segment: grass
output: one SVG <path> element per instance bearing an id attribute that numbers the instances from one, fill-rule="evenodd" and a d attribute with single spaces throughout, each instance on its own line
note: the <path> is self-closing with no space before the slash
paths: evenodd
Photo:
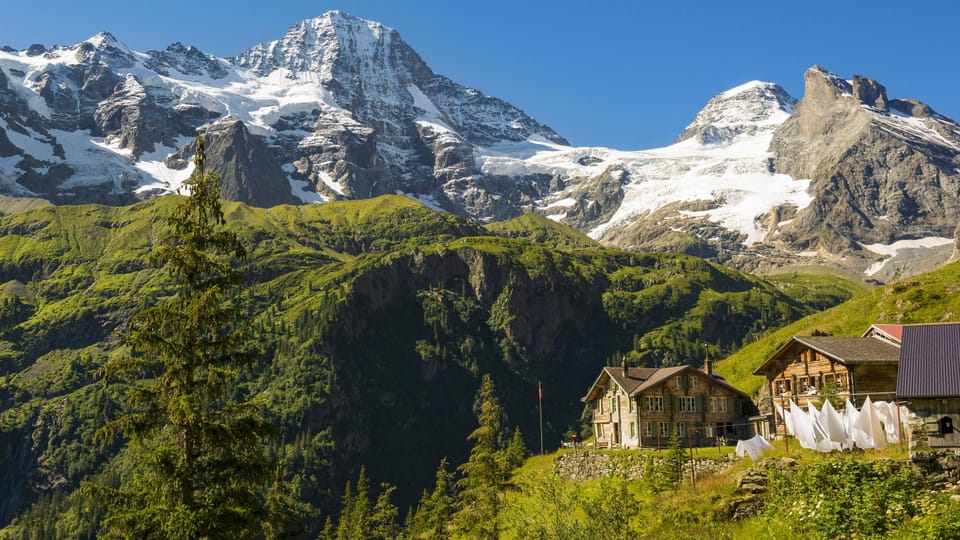
<path id="1" fill-rule="evenodd" d="M 643 479 L 629 481 L 627 485 L 630 496 L 639 501 L 640 507 L 634 523 L 646 538 L 751 538 L 786 537 L 783 531 L 773 531 L 761 517 L 734 522 L 729 520 L 727 510 L 730 503 L 741 495 L 736 492 L 738 477 L 756 464 L 747 457 L 732 461 L 729 467 L 715 474 L 698 475 L 695 486 L 690 484 L 689 476 L 675 489 L 657 492 Z M 536 486 L 550 485 L 546 478 L 555 478 L 553 464 L 557 458 L 567 453 L 585 451 L 565 449 L 552 454 L 533 456 L 514 474 L 513 482 L 519 488 L 507 493 L 505 501 L 506 528 L 504 538 L 518 538 L 516 531 L 510 528 L 510 516 L 526 513 L 550 513 L 550 505 L 544 505 L 542 491 L 537 491 Z M 826 461 L 847 459 L 852 456 L 867 461 L 882 459 L 907 461 L 910 455 L 898 445 L 892 445 L 884 450 L 860 450 L 825 454 L 800 448 L 796 441 L 772 440 L 774 449 L 762 459 L 786 457 L 796 459 L 798 469 Z M 567 490 L 567 497 L 574 502 L 563 509 L 574 521 L 589 519 L 581 503 L 594 497 L 613 496 L 602 491 L 606 486 L 601 479 L 584 481 L 562 480 L 559 490 Z M 735 451 L 732 447 L 694 449 L 696 458 L 724 458 Z M 663 455 L 667 451 L 633 450 L 585 450 L 624 455 Z M 554 485 L 552 494 L 559 489 Z"/>

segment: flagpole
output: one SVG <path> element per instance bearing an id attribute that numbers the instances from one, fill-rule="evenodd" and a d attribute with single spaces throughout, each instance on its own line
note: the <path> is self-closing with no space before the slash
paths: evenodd
<path id="1" fill-rule="evenodd" d="M 538 379 L 538 394 L 539 416 L 540 438 L 540 454 L 543 455 L 544 453 L 543 436 L 543 426 L 542 403 L 542 396 L 543 396 L 541 383 Z"/>

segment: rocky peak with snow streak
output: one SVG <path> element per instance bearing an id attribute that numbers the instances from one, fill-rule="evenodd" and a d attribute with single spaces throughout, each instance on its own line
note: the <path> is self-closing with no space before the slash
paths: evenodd
<path id="1" fill-rule="evenodd" d="M 2 127 L 4 152 L 30 157 L 15 162 L 11 157 L 0 166 L 0 181 L 14 191 L 46 197 L 58 202 L 115 201 L 124 191 L 130 199 L 175 189 L 181 173 L 165 167 L 165 158 L 206 124 L 228 118 L 243 123 L 250 137 L 259 137 L 290 181 L 308 199 L 376 196 L 385 193 L 404 192 L 477 219 L 520 214 L 522 208 L 484 186 L 476 174 L 474 147 L 537 136 L 565 144 L 560 136 L 511 105 L 435 74 L 393 29 L 336 11 L 295 24 L 281 39 L 258 45 L 231 59 L 216 58 L 177 42 L 161 51 L 135 52 L 105 32 L 74 46 L 34 47 L 26 51 L 0 50 L 0 69 L 6 82 L 0 90 L 0 103 L 10 103 L 0 114 L 8 120 Z M 64 156 L 56 156 L 63 139 L 71 139 Z M 13 126 L 24 126 L 19 136 L 9 134 Z M 233 160 L 240 168 L 249 161 Z M 84 166 L 71 165 L 82 158 Z M 82 191 L 69 187 L 81 183 Z"/>
<path id="2" fill-rule="evenodd" d="M 810 178 L 813 202 L 781 229 L 782 239 L 799 249 L 812 250 L 848 257 L 883 261 L 882 253 L 872 252 L 865 246 L 891 245 L 897 242 L 952 238 L 960 213 L 960 126 L 919 101 L 906 99 L 890 99 L 884 86 L 869 78 L 857 75 L 847 80 L 816 65 L 805 73 L 805 93 L 792 115 L 776 132 L 770 146 L 775 169 L 797 178 Z"/>

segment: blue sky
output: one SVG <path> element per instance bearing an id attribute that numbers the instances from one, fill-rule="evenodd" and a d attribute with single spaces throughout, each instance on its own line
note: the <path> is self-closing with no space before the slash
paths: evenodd
<path id="1" fill-rule="evenodd" d="M 754 79 L 777 82 L 798 98 L 803 94 L 803 71 L 817 63 L 849 79 L 854 72 L 877 80 L 887 87 L 889 96 L 918 98 L 949 117 L 960 118 L 960 44 L 957 40 L 960 2 L 917 0 L 911 2 L 873 1 L 739 2 L 674 0 L 660 3 L 639 0 L 547 1 L 356 0 L 339 2 L 276 0 L 217 2 L 166 0 L 161 2 L 45 0 L 41 2 L 6 2 L 0 15 L 0 44 L 22 49 L 32 44 L 73 44 L 106 29 L 135 50 L 161 49 L 175 40 L 219 56 L 231 56 L 256 43 L 276 39 L 297 22 L 334 8 L 396 28 L 434 71 L 508 101 L 560 132 L 575 145 L 598 145 L 630 150 L 668 145 L 714 94 Z"/>

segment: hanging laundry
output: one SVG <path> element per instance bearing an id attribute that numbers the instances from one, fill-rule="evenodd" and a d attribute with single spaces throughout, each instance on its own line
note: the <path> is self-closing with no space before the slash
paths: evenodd
<path id="1" fill-rule="evenodd" d="M 878 401 L 874 403 L 874 408 L 879 418 L 883 425 L 886 435 L 886 441 L 890 444 L 896 444 L 900 442 L 900 428 L 897 415 L 896 404 L 885 401 Z"/>
<path id="2" fill-rule="evenodd" d="M 795 402 L 790 401 L 790 410 L 796 432 L 795 435 L 802 448 L 814 450 L 819 450 L 817 440 L 812 421 L 809 415 L 798 406 Z"/>
<path id="3" fill-rule="evenodd" d="M 876 412 L 869 395 L 865 401 L 858 417 L 853 425 L 854 432 L 853 435 L 855 444 L 860 448 L 867 448 L 884 449 L 886 446 L 886 433 L 881 423 L 879 416 Z"/>
<path id="4" fill-rule="evenodd" d="M 826 431 L 828 436 L 836 449 L 850 448 L 851 442 L 843 419 L 833 406 L 829 400 L 825 400 L 819 415 L 820 422 Z"/>
<path id="5" fill-rule="evenodd" d="M 746 453 L 754 462 L 764 454 L 775 448 L 759 434 L 750 439 L 738 441 L 735 452 L 738 457 L 743 457 Z"/>
<path id="6" fill-rule="evenodd" d="M 820 422 L 819 412 L 813 404 L 808 404 L 808 409 L 807 414 L 810 419 L 811 425 L 813 432 L 817 450 L 823 453 L 828 453 L 834 450 L 834 446 L 826 430 Z M 840 448 L 838 443 L 837 448 Z"/>
<path id="7" fill-rule="evenodd" d="M 848 397 L 845 403 L 844 415 L 843 413 L 845 427 L 850 441 L 850 446 L 846 447 L 847 449 L 851 449 L 859 435 L 859 431 L 855 426 L 860 415 L 860 412 Z"/>
<path id="8" fill-rule="evenodd" d="M 778 403 L 774 402 L 774 406 L 777 412 L 780 416 L 786 429 L 786 433 L 791 436 L 795 436 L 795 429 L 793 420 L 792 415 L 789 411 L 785 411 L 783 407 Z"/>

